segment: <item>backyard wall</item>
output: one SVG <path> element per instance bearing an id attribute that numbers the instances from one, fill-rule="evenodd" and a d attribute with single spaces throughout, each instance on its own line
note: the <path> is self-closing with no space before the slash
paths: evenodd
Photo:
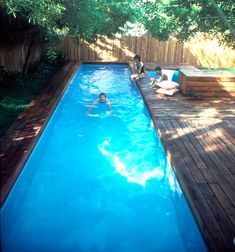
<path id="1" fill-rule="evenodd" d="M 20 43 L 22 44 L 18 44 L 11 46 L 0 46 L 0 66 L 4 66 L 5 70 L 12 72 L 22 72 L 23 68 L 26 58 L 27 53 L 29 48 L 29 44 L 27 43 Z M 32 66 L 33 64 L 41 60 L 40 59 L 42 54 L 42 47 L 41 45 L 37 45 L 32 48 L 33 53 L 31 53 L 29 60 L 29 65 Z"/>
<path id="2" fill-rule="evenodd" d="M 180 63 L 187 63 L 197 67 L 235 67 L 235 51 L 231 49 L 219 45 L 218 41 L 214 39 L 213 40 L 198 36 L 188 42 L 180 43 L 175 39 L 171 39 L 168 41 L 160 41 L 154 38 L 148 36 L 140 37 L 123 36 L 123 37 L 112 39 L 105 37 L 100 38 L 96 43 L 86 43 L 88 42 L 76 38 L 68 37 L 59 45 L 58 50 L 64 52 L 68 57 L 68 59 L 77 60 L 86 60 L 91 61 L 95 60 L 114 61 L 130 61 L 134 55 L 137 54 L 141 55 L 144 62 L 154 62 L 163 66 L 172 65 L 176 65 Z"/>
<path id="3" fill-rule="evenodd" d="M 68 37 L 58 45 L 58 52 L 64 52 L 68 57 L 68 59 L 77 60 L 84 60 L 93 61 L 97 60 L 112 61 L 130 61 L 136 53 L 142 56 L 144 62 L 152 62 L 163 66 L 172 65 L 176 65 L 180 63 L 187 63 L 197 67 L 235 67 L 235 51 L 229 48 L 220 46 L 216 40 L 212 40 L 199 37 L 188 42 L 181 43 L 174 39 L 167 41 L 159 41 L 156 39 L 148 36 L 140 37 L 123 36 L 115 39 L 110 39 L 106 37 L 102 37 L 94 43 L 90 43 L 76 38 Z M 27 43 L 23 43 L 12 46 L 0 46 L 0 66 L 4 66 L 7 71 L 16 71 L 21 72 L 25 61 L 29 45 Z M 40 44 L 36 44 L 33 49 L 29 61 L 32 66 L 35 62 L 39 61 L 42 53 L 42 48 Z"/>

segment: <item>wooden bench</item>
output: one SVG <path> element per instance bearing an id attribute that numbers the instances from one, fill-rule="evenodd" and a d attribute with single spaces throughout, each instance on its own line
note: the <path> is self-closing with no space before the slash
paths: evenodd
<path id="1" fill-rule="evenodd" d="M 221 70 L 217 71 L 202 70 L 196 69 L 180 69 L 179 79 L 180 87 L 181 91 L 184 96 L 197 95 L 204 97 L 235 97 L 235 74 L 229 73 L 231 72 Z"/>

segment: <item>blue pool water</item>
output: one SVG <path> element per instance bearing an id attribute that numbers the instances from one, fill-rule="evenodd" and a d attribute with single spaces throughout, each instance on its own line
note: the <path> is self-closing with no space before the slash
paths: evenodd
<path id="1" fill-rule="evenodd" d="M 82 65 L 79 69 L 65 93 L 6 201 L 1 210 L 1 244 L 3 252 L 72 251 L 119 251 L 137 252 L 150 251 L 206 251 L 204 243 L 172 170 L 167 160 L 162 146 L 156 133 L 148 113 L 134 83 L 130 83 L 130 69 L 124 65 Z M 89 105 L 101 91 L 107 93 L 113 108 L 113 115 L 108 115 L 105 108 L 98 107 L 92 110 L 92 115 L 87 115 L 86 111 Z"/>

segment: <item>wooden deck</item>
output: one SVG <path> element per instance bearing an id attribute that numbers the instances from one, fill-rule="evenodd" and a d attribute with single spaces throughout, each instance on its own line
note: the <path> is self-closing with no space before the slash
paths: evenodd
<path id="1" fill-rule="evenodd" d="M 30 105 L 28 109 L 24 111 L 6 133 L 0 140 L 0 151 L 1 165 L 0 174 L 1 178 L 0 182 L 1 196 L 1 206 L 4 201 L 27 159 L 51 115 L 64 92 L 70 80 L 77 69 L 79 62 L 73 61 L 69 61 L 49 82 L 46 86 L 39 94 L 36 99 Z"/>
<path id="2" fill-rule="evenodd" d="M 145 78 L 137 82 L 147 106 L 171 163 L 186 197 L 202 232 L 206 243 L 210 251 L 235 251 L 235 245 L 232 243 L 235 236 L 235 130 L 235 99 L 228 99 L 224 98 L 199 101 L 191 100 L 178 94 L 172 97 L 167 97 L 156 93 L 155 90 L 149 88 L 149 80 Z"/>
<path id="3" fill-rule="evenodd" d="M 196 101 L 190 100 L 178 94 L 173 97 L 158 95 L 148 86 L 149 80 L 145 78 L 137 83 L 149 110 L 168 156 L 174 169 L 191 208 L 195 216 L 210 251 L 235 251 L 233 240 L 235 236 L 235 211 L 234 207 L 235 201 L 235 100 L 229 99 Z M 55 107 L 78 66 L 79 62 L 71 61 L 66 64 L 50 82 L 48 86 L 41 92 L 37 98 L 12 126 L 1 140 L 1 192 L 1 204 L 2 204 L 34 146 Z"/>

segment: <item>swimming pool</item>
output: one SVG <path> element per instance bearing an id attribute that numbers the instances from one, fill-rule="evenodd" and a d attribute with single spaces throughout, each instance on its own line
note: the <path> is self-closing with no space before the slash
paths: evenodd
<path id="1" fill-rule="evenodd" d="M 80 67 L 61 100 L 1 210 L 1 233 L 2 251 L 136 251 L 206 251 L 204 243 L 172 170 L 166 158 L 164 151 L 142 99 L 134 83 L 130 83 L 130 71 L 127 65 L 90 65 L 80 65 Z M 113 115 L 107 114 L 105 109 L 98 107 L 93 109 L 91 117 L 85 114 L 89 105 L 101 91 L 107 93 L 113 108 Z"/>

